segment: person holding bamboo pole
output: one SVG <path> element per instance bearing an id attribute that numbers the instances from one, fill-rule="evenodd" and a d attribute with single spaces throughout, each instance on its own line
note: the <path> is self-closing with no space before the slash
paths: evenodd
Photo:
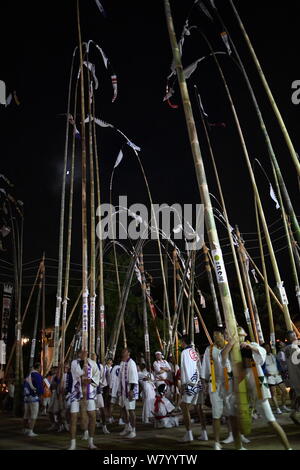
<path id="1" fill-rule="evenodd" d="M 228 344 L 230 344 L 230 351 L 233 344 L 225 342 L 225 330 L 221 327 L 216 327 L 213 333 L 214 343 L 206 348 L 203 359 L 201 371 L 201 377 L 209 387 L 209 394 L 212 407 L 214 442 L 214 450 L 223 450 L 220 441 L 220 437 L 221 417 L 224 415 L 229 417 L 231 428 L 235 443 L 236 450 L 243 450 L 241 442 L 243 438 L 240 434 L 236 416 L 236 411 L 233 404 L 234 400 L 233 376 L 230 362 L 223 359 L 222 355 L 224 351 L 228 350 Z"/>
<path id="2" fill-rule="evenodd" d="M 78 413 L 81 412 L 82 427 L 88 429 L 88 447 L 92 450 L 97 449 L 93 442 L 96 423 L 96 413 L 95 400 L 97 387 L 100 379 L 99 370 L 95 361 L 87 357 L 87 351 L 80 351 L 78 355 L 78 359 L 73 360 L 71 364 L 72 383 L 71 402 L 71 406 L 70 411 L 71 415 L 70 422 L 71 444 L 68 450 L 76 450 L 76 436 Z"/>
<path id="3" fill-rule="evenodd" d="M 180 442 L 190 442 L 194 440 L 191 426 L 190 405 L 199 406 L 204 405 L 203 401 L 202 386 L 200 374 L 200 358 L 193 345 L 191 345 L 191 341 L 188 335 L 184 335 L 181 340 L 183 350 L 181 354 L 181 388 L 182 396 L 180 405 L 183 413 L 183 419 L 186 429 L 186 433 Z M 205 422 L 203 414 L 200 413 L 202 432 L 199 439 L 204 441 L 208 440 Z"/>
<path id="4" fill-rule="evenodd" d="M 43 379 L 40 373 L 41 371 L 41 363 L 35 363 L 33 368 L 27 377 L 24 382 L 24 434 L 29 437 L 36 437 L 37 435 L 33 431 L 35 424 L 39 411 L 39 404 L 44 391 L 43 386 Z"/>
<path id="5" fill-rule="evenodd" d="M 243 360 L 243 366 L 240 372 L 240 378 L 242 381 L 245 376 L 246 378 L 247 388 L 252 404 L 255 404 L 256 409 L 261 410 L 266 420 L 282 443 L 286 450 L 291 450 L 291 448 L 287 437 L 284 431 L 275 418 L 270 405 L 269 400 L 271 396 L 267 380 L 263 373 L 262 366 L 265 362 L 266 358 L 266 350 L 255 342 L 245 342 L 247 334 L 242 327 L 238 327 L 238 339 Z M 231 338 L 222 353 L 222 364 L 229 363 L 229 354 L 236 340 Z M 234 410 L 235 404 L 235 396 L 232 402 L 232 407 Z"/>

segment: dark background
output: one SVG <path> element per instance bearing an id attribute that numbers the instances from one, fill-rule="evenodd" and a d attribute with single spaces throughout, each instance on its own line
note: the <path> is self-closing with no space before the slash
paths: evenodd
<path id="1" fill-rule="evenodd" d="M 54 0 L 50 2 L 1 2 L 1 51 L 0 78 L 6 82 L 8 92 L 16 90 L 21 104 L 0 108 L 1 158 L 1 171 L 15 184 L 15 195 L 25 203 L 24 262 L 36 259 L 45 251 L 47 258 L 58 259 L 58 247 L 60 196 L 64 149 L 65 118 L 59 115 L 66 112 L 68 82 L 73 49 L 77 45 L 76 2 L 72 0 Z M 116 103 L 111 103 L 112 91 L 109 77 L 97 55 L 89 57 L 95 63 L 99 85 L 96 101 L 96 115 L 118 127 L 143 149 L 140 155 L 148 178 L 154 203 L 198 203 L 199 196 L 178 87 L 172 101 L 180 106 L 177 110 L 171 109 L 163 100 L 172 57 L 162 1 L 102 1 L 107 13 L 106 19 L 101 16 L 93 0 L 80 1 L 83 40 L 94 39 L 105 51 L 118 77 L 119 94 Z M 217 189 L 191 87 L 196 83 L 202 95 L 203 103 L 211 122 L 226 122 L 226 128 L 212 128 L 211 133 L 231 224 L 238 224 L 251 254 L 258 256 L 252 191 L 238 136 L 225 92 L 213 60 L 208 60 L 199 66 L 189 83 L 210 192 L 217 196 Z M 300 152 L 299 135 L 299 107 L 291 103 L 291 83 L 300 78 L 299 61 L 299 1 L 289 0 L 283 3 L 257 0 L 249 1 L 236 0 L 236 4 L 292 138 L 296 151 Z M 297 214 L 300 214 L 296 171 L 228 1 L 216 0 L 217 5 L 239 50 L 259 100 L 277 156 Z M 273 183 L 267 152 L 252 103 L 240 72 L 227 57 L 221 57 L 220 61 L 233 94 L 251 158 L 259 158 Z M 114 202 L 121 195 L 127 195 L 129 204 L 148 201 L 143 179 L 133 154 L 128 147 L 122 163 L 116 172 L 114 183 Z M 103 202 L 108 202 L 110 175 L 122 141 L 109 129 L 100 129 L 98 134 Z M 81 263 L 80 162 L 77 158 L 75 217 L 72 262 Z M 282 229 L 272 235 L 278 255 L 282 273 L 290 299 L 294 293 Z M 184 66 L 209 52 L 198 32 L 186 38 L 183 57 Z M 267 220 L 270 225 L 281 217 L 269 197 L 268 183 L 260 171 L 256 168 L 257 181 L 261 192 Z M 216 50 L 225 50 L 223 43 L 209 20 L 195 8 L 189 23 L 201 25 Z M 178 38 L 193 1 L 171 1 Z M 145 267 L 155 275 L 153 259 L 150 255 Z M 11 251 L 7 250 L 0 258 L 11 262 Z M 199 258 L 198 277 L 204 271 Z M 224 229 L 220 226 L 220 238 L 227 237 Z M 54 277 L 47 280 L 49 286 L 56 284 Z M 158 250 L 154 244 L 148 255 Z M 229 266 L 229 277 L 234 273 Z M 230 252 L 226 245 L 223 252 Z M 78 115 L 77 128 L 81 124 Z"/>

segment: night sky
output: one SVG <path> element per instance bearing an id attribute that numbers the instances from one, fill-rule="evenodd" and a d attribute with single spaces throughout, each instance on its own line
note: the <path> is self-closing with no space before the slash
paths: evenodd
<path id="1" fill-rule="evenodd" d="M 1 138 L 1 172 L 15 184 L 15 195 L 24 202 L 25 214 L 24 262 L 39 258 L 44 250 L 47 257 L 58 259 L 58 247 L 60 195 L 64 150 L 65 118 L 59 115 L 66 112 L 69 74 L 73 50 L 77 43 L 76 0 L 53 0 L 49 2 L 1 2 L 1 79 L 6 82 L 8 92 L 15 90 L 21 104 L 0 108 Z M 141 156 L 155 203 L 195 203 L 200 201 L 178 86 L 172 101 L 180 106 L 177 110 L 171 109 L 163 100 L 172 57 L 162 0 L 144 1 L 102 0 L 108 17 L 102 18 L 93 0 L 81 0 L 82 40 L 92 39 L 104 49 L 118 77 L 119 94 L 116 103 L 111 103 L 112 91 L 109 77 L 97 55 L 91 55 L 90 60 L 95 63 L 99 86 L 96 97 L 96 115 L 118 127 L 142 148 Z M 291 83 L 300 78 L 299 61 L 299 1 L 289 0 L 283 3 L 257 0 L 247 1 L 236 0 L 236 4 L 288 128 L 296 149 L 300 154 L 299 131 L 299 107 L 291 103 Z M 212 128 L 211 134 L 231 224 L 238 224 L 242 233 L 256 232 L 252 190 L 234 122 L 224 88 L 215 65 L 211 59 L 198 66 L 197 72 L 188 80 L 210 191 L 217 196 L 217 189 L 192 89 L 193 83 L 198 85 L 210 122 L 226 122 L 226 128 Z M 228 1 L 215 1 L 239 50 L 259 100 L 278 159 L 298 216 L 299 201 L 296 176 L 293 164 Z M 273 182 L 266 148 L 249 94 L 240 72 L 228 57 L 219 58 L 234 97 L 251 158 L 259 158 Z M 148 202 L 145 186 L 133 154 L 129 147 L 114 179 L 114 202 L 118 195 L 127 195 L 129 203 Z M 110 175 L 122 142 L 110 129 L 99 129 L 98 134 L 103 202 L 108 202 Z M 185 41 L 183 60 L 184 67 L 209 52 L 199 33 L 195 33 Z M 81 262 L 80 229 L 80 160 L 77 164 L 73 262 Z M 208 18 L 195 9 L 189 24 L 200 25 L 217 51 L 226 49 Z M 273 223 L 281 216 L 268 196 L 268 183 L 257 168 L 256 173 L 268 223 Z M 174 0 L 171 4 L 178 38 L 194 0 Z M 287 254 L 285 250 L 278 254 L 284 267 L 283 278 L 289 284 Z M 280 240 L 274 248 L 285 247 L 285 240 Z M 10 261 L 11 254 L 7 252 L 0 257 Z M 220 227 L 220 238 L 225 237 L 227 233 Z"/>

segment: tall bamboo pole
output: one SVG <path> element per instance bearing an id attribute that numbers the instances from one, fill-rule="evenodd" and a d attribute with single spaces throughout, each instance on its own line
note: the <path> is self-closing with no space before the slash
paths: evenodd
<path id="1" fill-rule="evenodd" d="M 72 144 L 71 166 L 70 171 L 69 205 L 68 212 L 68 225 L 66 255 L 65 275 L 64 284 L 64 291 L 62 305 L 62 320 L 61 337 L 60 362 L 62 373 L 64 369 L 65 355 L 65 345 L 66 325 L 66 321 L 68 305 L 69 280 L 71 256 L 72 236 L 73 210 L 74 184 L 75 153 L 75 133 L 73 133 Z M 76 119 L 77 109 L 77 101 L 78 83 L 77 79 L 75 89 L 74 112 L 74 120 Z"/>
<path id="2" fill-rule="evenodd" d="M 191 305 L 190 314 L 191 312 L 190 319 L 190 335 L 191 343 L 194 347 L 195 343 L 194 336 L 194 302 L 195 304 L 194 297 L 195 277 L 196 251 L 194 248 L 192 251 L 192 258 L 191 256 L 192 262 L 191 278 L 190 282 L 191 286 L 190 287 L 190 297 Z"/>
<path id="3" fill-rule="evenodd" d="M 141 274 L 142 284 L 142 288 L 143 310 L 143 314 L 144 336 L 145 354 L 145 358 L 147 369 L 148 370 L 150 370 L 151 364 L 150 352 L 149 335 L 148 321 L 147 312 L 147 305 L 146 286 L 146 282 L 144 264 L 143 252 L 142 250 L 139 259 L 139 265 Z"/>
<path id="4" fill-rule="evenodd" d="M 233 100 L 224 75 L 219 63 L 217 56 L 214 53 L 211 44 L 203 33 L 201 33 L 212 54 L 225 88 L 226 92 L 234 118 L 236 125 L 248 170 L 253 189 L 257 202 L 260 216 L 267 244 L 278 289 L 282 298 L 284 289 L 283 287 L 277 262 L 271 240 L 260 197 L 250 159 L 248 151 L 242 130 L 240 124 Z M 284 305 L 284 316 L 287 329 L 291 330 L 292 326 L 288 307 L 286 302 Z"/>
<path id="5" fill-rule="evenodd" d="M 230 225 L 226 206 L 220 179 L 217 167 L 214 156 L 211 139 L 210 138 L 207 127 L 200 104 L 201 103 L 201 99 L 200 95 L 196 86 L 195 85 L 196 96 L 199 110 L 209 150 L 209 154 L 212 162 L 217 185 L 224 217 L 232 254 L 238 282 L 241 298 L 243 305 L 244 313 L 250 337 L 251 341 L 254 341 L 254 334 L 253 330 L 250 316 L 243 285 L 241 274 L 237 257 Z"/>
<path id="6" fill-rule="evenodd" d="M 95 236 L 96 234 L 95 211 L 95 183 L 94 166 L 93 143 L 93 124 L 91 118 L 92 111 L 91 98 L 94 102 L 94 96 L 89 96 L 88 101 L 88 113 L 89 117 L 88 128 L 89 150 L 89 161 L 90 165 L 89 167 L 90 189 L 90 222 L 91 220 L 90 229 L 90 270 L 91 274 L 90 281 L 90 312 L 89 316 L 90 320 L 89 339 L 89 353 L 90 355 L 95 352 L 95 318 L 96 296 L 96 240 Z M 91 77 L 89 68 L 87 68 L 87 82 L 89 93 L 91 93 Z M 87 61 L 89 64 L 88 52 L 87 50 Z"/>
<path id="7" fill-rule="evenodd" d="M 29 373 L 33 367 L 35 355 L 36 346 L 37 330 L 39 314 L 40 309 L 40 305 L 42 290 L 44 271 L 44 255 L 41 263 L 40 276 L 38 290 L 36 305 L 35 317 L 34 322 L 32 339 L 31 343 L 31 347 L 29 363 Z"/>
<path id="8" fill-rule="evenodd" d="M 211 292 L 213 303 L 217 324 L 218 326 L 222 327 L 223 325 L 220 311 L 219 307 L 216 293 L 213 278 L 209 260 L 208 255 L 208 249 L 206 245 L 204 243 L 203 248 L 204 255 L 205 261 L 204 259 L 205 268 L 207 275 Z"/>
<path id="9" fill-rule="evenodd" d="M 42 375 L 44 375 L 46 371 L 47 362 L 46 358 L 46 354 L 45 345 L 46 347 L 45 339 L 46 319 L 46 286 L 45 282 L 46 270 L 45 262 L 44 261 L 43 271 L 42 294 L 42 332 L 41 336 L 42 346 L 42 356 L 43 360 L 41 365 L 42 367 Z M 43 255 L 44 260 L 45 260 L 45 252 Z"/>
<path id="10" fill-rule="evenodd" d="M 205 217 L 208 235 L 216 268 L 220 269 L 218 277 L 218 284 L 225 317 L 226 326 L 230 337 L 238 338 L 235 316 L 224 264 L 223 257 L 215 224 L 208 186 L 196 129 L 187 87 L 183 71 L 179 49 L 176 38 L 169 0 L 164 0 L 165 12 L 168 29 L 178 81 L 180 88 L 185 115 L 194 161 L 197 180 L 202 202 L 205 207 Z M 248 405 L 246 384 L 245 380 L 240 381 L 239 372 L 239 368 L 242 360 L 239 346 L 236 342 L 232 350 L 233 374 L 235 378 L 236 389 L 240 413 L 240 420 L 244 431 L 248 432 L 247 426 L 249 423 L 249 409 Z"/>
<path id="11" fill-rule="evenodd" d="M 100 360 L 103 365 L 105 358 L 105 307 L 104 284 L 103 255 L 103 241 L 101 235 L 98 241 L 99 253 L 98 258 L 99 280 L 99 316 L 97 320 L 97 326 L 100 333 Z M 97 145 L 96 132 L 96 128 L 95 119 L 93 119 L 94 150 L 95 159 L 96 177 L 97 203 L 99 208 L 101 204 L 101 187 L 99 165 L 99 161 Z M 93 114 L 95 118 L 95 100 L 93 100 Z M 100 234 L 102 233 L 101 224 L 101 217 L 99 221 L 100 230 Z M 98 337 L 97 342 L 98 344 Z"/>
<path id="12" fill-rule="evenodd" d="M 294 147 L 283 119 L 281 114 L 276 103 L 261 66 L 251 42 L 236 8 L 232 0 L 229 0 L 236 17 L 239 25 L 251 54 L 268 97 L 280 127 L 289 150 L 291 156 L 295 166 L 298 176 L 300 176 L 300 163 L 298 159 L 297 154 Z"/>
<path id="13" fill-rule="evenodd" d="M 69 119 L 71 96 L 71 91 L 72 75 L 74 60 L 74 52 L 73 54 L 69 82 L 68 97 L 67 108 L 66 123 L 65 146 L 64 154 L 63 175 L 61 195 L 60 224 L 59 243 L 58 266 L 58 278 L 57 282 L 56 305 L 55 315 L 54 336 L 53 365 L 57 367 L 59 356 L 59 339 L 60 323 L 62 299 L 62 288 L 63 266 L 64 237 L 64 227 L 65 205 L 66 179 L 67 169 L 68 151 L 69 129 Z"/>
<path id="14" fill-rule="evenodd" d="M 288 226 L 287 217 L 284 207 L 280 188 L 276 172 L 274 166 L 272 165 L 273 172 L 275 180 L 276 187 L 282 214 L 284 228 L 288 245 L 288 249 L 293 278 L 295 289 L 295 294 L 297 299 L 298 305 L 299 310 L 300 308 L 300 293 L 299 280 L 294 256 L 293 252 L 292 243 Z"/>
<path id="15" fill-rule="evenodd" d="M 85 119 L 85 103 L 84 80 L 83 57 L 81 32 L 80 21 L 79 0 L 77 0 L 77 17 L 78 37 L 79 45 L 80 67 L 80 78 L 81 110 L 81 131 L 82 165 L 82 301 L 82 348 L 86 353 L 88 350 L 88 251 L 87 228 L 87 206 L 86 195 L 87 193 L 86 188 L 87 184 L 86 180 L 87 176 L 86 161 L 86 150 Z"/>
<path id="16" fill-rule="evenodd" d="M 282 193 L 283 198 L 292 222 L 296 235 L 298 241 L 300 244 L 300 228 L 289 194 L 282 175 L 280 167 L 277 160 L 267 128 L 266 124 L 264 120 L 255 94 L 249 78 L 243 63 L 233 40 L 228 31 L 224 22 L 216 7 L 215 11 L 223 27 L 223 30 L 227 32 L 228 37 L 230 38 L 231 44 L 241 70 L 250 93 L 253 103 L 260 125 L 268 151 L 269 156 L 271 161 L 274 166 L 279 183 Z"/>
<path id="17" fill-rule="evenodd" d="M 255 208 L 256 220 L 258 236 L 260 252 L 262 266 L 263 270 L 265 291 L 267 306 L 269 323 L 270 337 L 270 341 L 272 352 L 276 356 L 276 343 L 274 323 L 270 295 L 268 287 L 268 281 L 264 253 L 262 240 L 260 224 L 257 206 L 256 199 L 255 201 Z"/>

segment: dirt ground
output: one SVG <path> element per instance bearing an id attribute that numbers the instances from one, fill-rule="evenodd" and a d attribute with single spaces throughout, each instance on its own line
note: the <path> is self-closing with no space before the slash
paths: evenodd
<path id="1" fill-rule="evenodd" d="M 196 439 L 200 433 L 200 427 L 198 423 L 193 424 L 194 441 L 190 443 L 182 443 L 178 442 L 183 436 L 185 431 L 182 425 L 177 428 L 167 429 L 154 429 L 152 424 L 145 425 L 141 423 L 140 417 L 141 413 L 141 407 L 139 403 L 137 411 L 137 438 L 129 440 L 118 435 L 123 428 L 117 424 L 107 425 L 111 435 L 103 435 L 101 428 L 96 430 L 95 443 L 101 450 L 165 450 L 181 451 L 186 450 L 195 450 L 200 451 L 213 450 L 212 427 L 209 423 L 207 427 L 209 441 L 203 442 Z M 43 416 L 38 418 L 35 431 L 39 435 L 33 438 L 25 437 L 22 433 L 22 419 L 11 417 L 6 413 L 0 412 L 0 450 L 66 450 L 70 441 L 69 433 L 65 432 L 60 433 L 47 431 L 50 425 L 48 418 Z M 252 433 L 249 437 L 251 442 L 245 446 L 249 450 L 283 450 L 282 445 L 262 418 L 253 422 Z M 291 447 L 295 450 L 300 450 L 300 427 L 292 423 L 287 412 L 278 417 L 278 421 L 284 428 L 290 441 Z M 82 450 L 87 449 L 87 442 L 81 440 L 81 432 L 78 427 L 77 449 Z M 222 439 L 227 437 L 227 427 L 222 425 Z M 223 449 L 233 450 L 233 445 L 223 445 Z M 210 423 L 210 412 L 206 410 L 207 419 Z"/>

